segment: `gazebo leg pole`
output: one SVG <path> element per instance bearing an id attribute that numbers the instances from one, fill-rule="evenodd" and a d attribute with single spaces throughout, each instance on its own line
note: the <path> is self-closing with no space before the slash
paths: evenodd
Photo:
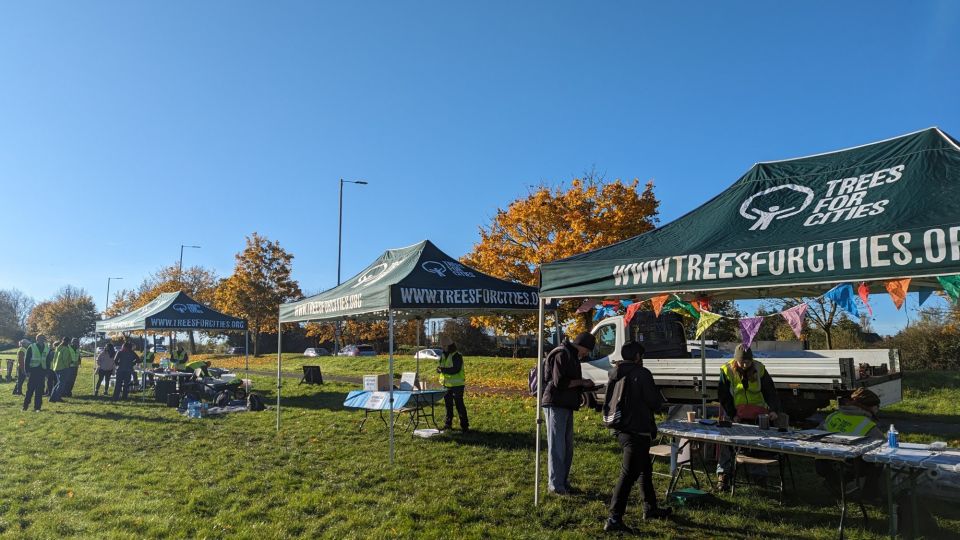
<path id="1" fill-rule="evenodd" d="M 702 378 L 701 383 L 701 399 L 702 403 L 701 418 L 708 418 L 707 413 L 706 398 L 707 394 L 706 383 L 707 385 L 706 376 L 706 364 L 705 341 L 705 335 L 701 333 L 701 341 L 700 345 L 701 357 L 701 374 Z"/>
<path id="2" fill-rule="evenodd" d="M 245 362 L 246 378 L 249 379 L 249 328 L 245 333 Z M 245 391 L 249 392 L 249 389 L 245 387 Z"/>
<path id="3" fill-rule="evenodd" d="M 534 501 L 535 506 L 539 504 L 540 455 L 542 414 L 541 405 L 542 368 L 544 348 L 543 343 L 544 317 L 544 308 L 543 299 L 538 299 L 538 327 L 536 336 L 537 340 L 537 384 L 536 407 L 536 429 L 535 452 L 535 462 Z"/>
<path id="4" fill-rule="evenodd" d="M 278 432 L 280 428 L 280 412 L 281 404 L 280 406 L 281 390 L 281 370 L 282 338 L 282 324 L 278 322 L 278 340 L 277 363 L 277 403 L 276 426 Z"/>
<path id="5" fill-rule="evenodd" d="M 389 393 L 390 420 L 389 441 L 389 461 L 391 465 L 394 463 L 394 396 L 393 391 L 394 369 L 394 315 L 393 311 L 388 311 L 389 331 Z"/>

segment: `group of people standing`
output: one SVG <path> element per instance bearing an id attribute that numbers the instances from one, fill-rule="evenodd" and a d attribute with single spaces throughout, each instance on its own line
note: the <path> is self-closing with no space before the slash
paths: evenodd
<path id="1" fill-rule="evenodd" d="M 31 344 L 28 340 L 21 340 L 17 353 L 17 367 L 18 371 L 17 382 L 13 391 L 14 395 L 23 395 L 23 382 L 28 384 L 22 407 L 26 412 L 32 400 L 35 412 L 41 410 L 43 396 L 48 396 L 50 402 L 62 402 L 64 397 L 72 397 L 80 362 L 79 339 L 65 337 L 51 345 L 47 343 L 46 335 L 38 335 L 35 342 Z"/>
<path id="2" fill-rule="evenodd" d="M 17 374 L 13 395 L 24 395 L 22 410 L 27 411 L 32 401 L 34 411 L 41 411 L 42 399 L 45 395 L 49 402 L 62 402 L 64 398 L 72 397 L 81 361 L 81 354 L 78 338 L 63 338 L 50 345 L 45 335 L 36 335 L 35 343 L 25 339 L 19 342 L 16 362 Z M 136 353 L 132 342 L 124 340 L 118 348 L 109 342 L 96 357 L 96 382 L 93 395 L 98 395 L 102 384 L 105 397 L 109 395 L 110 378 L 116 379 L 112 399 L 127 399 L 131 385 L 135 383 L 135 365 L 143 363 L 146 368 L 153 364 L 154 354 L 151 348 L 146 351 L 142 360 Z M 181 346 L 173 356 L 185 366 L 188 360 Z M 12 379 L 13 361 L 8 364 L 8 380 Z M 24 382 L 27 388 L 24 394 Z"/>

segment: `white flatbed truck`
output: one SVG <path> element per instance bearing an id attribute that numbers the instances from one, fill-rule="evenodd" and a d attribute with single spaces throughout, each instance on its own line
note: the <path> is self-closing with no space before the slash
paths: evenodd
<path id="1" fill-rule="evenodd" d="M 756 356 L 770 374 L 778 391 L 784 411 L 797 419 L 806 418 L 838 397 L 849 395 L 855 388 L 866 387 L 876 393 L 884 406 L 902 401 L 902 393 L 899 351 L 895 349 L 837 349 L 821 350 L 784 351 Z M 620 361 L 620 349 L 625 342 L 632 340 L 641 342 L 647 350 L 643 365 L 651 371 L 658 387 L 669 403 L 701 403 L 701 387 L 704 383 L 699 348 L 691 358 L 680 317 L 671 313 L 662 313 L 658 318 L 652 313 L 639 312 L 627 329 L 622 316 L 610 317 L 597 324 L 592 331 L 597 341 L 591 360 L 582 365 L 583 375 L 598 384 L 606 384 L 611 366 Z M 707 402 L 716 400 L 720 367 L 733 357 L 722 357 L 718 351 L 708 350 L 705 385 Z M 599 405 L 603 399 L 603 391 L 586 395 L 590 405 Z"/>

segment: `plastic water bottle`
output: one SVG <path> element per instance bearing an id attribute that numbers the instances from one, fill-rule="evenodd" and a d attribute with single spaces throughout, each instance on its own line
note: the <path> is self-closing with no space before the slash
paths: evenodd
<path id="1" fill-rule="evenodd" d="M 895 428 L 893 424 L 891 424 L 888 431 L 888 448 L 899 448 L 899 433 Z"/>

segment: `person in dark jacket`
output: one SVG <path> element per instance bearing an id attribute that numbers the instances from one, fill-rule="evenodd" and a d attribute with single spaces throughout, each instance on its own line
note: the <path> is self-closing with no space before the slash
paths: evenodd
<path id="1" fill-rule="evenodd" d="M 545 382 L 541 404 L 546 418 L 548 445 L 548 491 L 560 495 L 568 495 L 572 489 L 568 479 L 573 457 L 573 412 L 580 408 L 582 391 L 591 389 L 594 385 L 592 381 L 582 377 L 580 362 L 588 357 L 596 343 L 593 334 L 585 332 L 578 335 L 572 342 L 568 340 L 549 353 L 545 361 L 544 374 Z"/>
<path id="2" fill-rule="evenodd" d="M 606 392 L 608 399 L 618 385 L 629 385 L 623 388 L 623 396 L 629 396 L 629 402 L 624 401 L 624 405 L 629 407 L 630 411 L 624 411 L 625 427 L 614 432 L 623 452 L 620 476 L 615 487 L 610 505 L 610 514 L 604 526 L 604 531 L 634 533 L 633 529 L 623 523 L 623 518 L 631 490 L 636 481 L 640 481 L 644 519 L 662 519 L 671 515 L 672 509 L 658 507 L 652 479 L 652 466 L 649 452 L 652 440 L 656 436 L 657 428 L 654 414 L 663 406 L 663 399 L 654 382 L 651 372 L 642 366 L 643 346 L 636 342 L 627 342 L 621 349 L 622 361 L 610 371 Z"/>
<path id="3" fill-rule="evenodd" d="M 733 359 L 722 366 L 718 384 L 718 400 L 725 415 L 736 423 L 750 422 L 755 423 L 759 414 L 768 414 L 771 423 L 775 422 L 781 409 L 779 398 L 773 381 L 763 364 L 754 360 L 752 350 L 742 344 L 738 344 Z M 723 491 L 729 489 L 729 480 L 726 473 L 732 470 L 733 462 L 733 452 L 729 446 L 721 445 L 717 468 L 718 482 L 718 490 Z M 761 477 L 765 476 L 765 469 L 747 468 L 751 475 Z"/>
<path id="4" fill-rule="evenodd" d="M 127 341 L 123 343 L 122 347 L 116 354 L 115 360 L 116 368 L 115 386 L 113 396 L 114 401 L 120 399 L 121 393 L 123 399 L 127 399 L 134 371 L 134 366 L 141 361 L 137 354 L 133 350 L 132 342 Z"/>
<path id="5" fill-rule="evenodd" d="M 467 412 L 464 401 L 465 377 L 463 358 L 456 346 L 450 338 L 442 335 L 439 342 L 443 348 L 443 353 L 436 372 L 440 374 L 441 384 L 447 389 L 444 395 L 445 411 L 444 431 L 452 428 L 454 406 L 455 406 L 461 429 L 465 433 L 469 432 L 469 424 Z"/>

